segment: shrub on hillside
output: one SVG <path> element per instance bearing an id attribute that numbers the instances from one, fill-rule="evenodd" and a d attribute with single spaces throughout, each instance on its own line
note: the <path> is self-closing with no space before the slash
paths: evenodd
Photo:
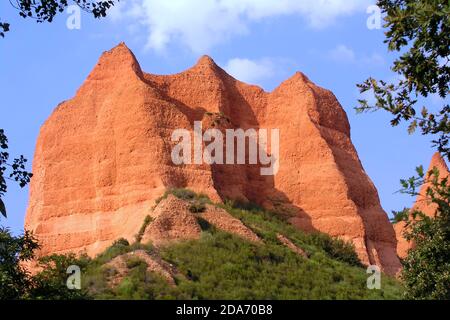
<path id="1" fill-rule="evenodd" d="M 146 229 L 148 226 L 153 220 L 153 219 L 151 216 L 147 215 L 144 220 L 142 225 L 139 231 L 135 236 L 135 239 L 137 243 L 140 243 L 144 234 Z"/>
<path id="2" fill-rule="evenodd" d="M 166 199 L 169 194 L 171 194 L 180 199 L 191 202 L 196 200 L 203 203 L 211 203 L 211 201 L 207 195 L 203 194 L 202 193 L 198 194 L 191 190 L 183 188 L 173 188 L 165 191 L 165 193 L 159 198 L 155 201 L 157 205 L 158 204 L 164 199 Z"/>
<path id="3" fill-rule="evenodd" d="M 305 249 L 306 246 L 313 246 L 315 251 L 319 248 L 326 252 L 332 258 L 349 264 L 355 266 L 361 267 L 362 266 L 352 244 L 332 237 L 326 234 L 317 232 L 313 233 L 305 233 L 298 230 L 293 226 L 288 223 L 276 213 L 268 211 L 250 203 L 237 205 L 236 202 L 227 202 L 223 207 L 231 214 L 239 219 L 256 233 L 260 237 L 266 240 L 275 243 L 279 243 L 275 235 L 279 233 L 289 237 L 297 245 Z M 252 208 L 250 209 L 241 209 L 241 207 Z"/>
<path id="4" fill-rule="evenodd" d="M 140 258 L 138 257 L 128 257 L 126 260 L 126 265 L 128 269 L 132 269 L 140 266 L 141 265 L 145 265 L 143 266 L 147 267 L 147 263 Z"/>
<path id="5" fill-rule="evenodd" d="M 112 245 L 113 247 L 120 246 L 126 247 L 130 245 L 128 240 L 124 238 L 120 238 L 116 240 L 115 240 Z"/>
<path id="6" fill-rule="evenodd" d="M 332 258 L 350 264 L 350 265 L 362 267 L 363 266 L 360 261 L 355 251 L 354 245 L 352 243 L 346 242 L 340 239 L 334 238 L 326 234 L 320 233 L 311 234 L 312 243 L 322 248 Z"/>

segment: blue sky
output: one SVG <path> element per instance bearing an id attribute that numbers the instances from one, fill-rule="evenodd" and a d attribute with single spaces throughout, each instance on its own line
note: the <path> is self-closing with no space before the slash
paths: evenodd
<path id="1" fill-rule="evenodd" d="M 382 112 L 358 115 L 354 111 L 359 94 L 355 85 L 370 76 L 389 80 L 395 77 L 388 69 L 395 55 L 387 52 L 382 29 L 370 30 L 365 23 L 370 16 L 366 11 L 372 0 L 316 0 L 312 1 L 280 0 L 127 0 L 104 20 L 96 20 L 85 13 L 81 14 L 80 29 L 69 29 L 66 21 L 74 17 L 64 12 L 51 24 L 38 24 L 30 19 L 22 19 L 6 0 L 0 3 L 0 18 L 11 23 L 11 30 L 0 42 L 0 105 L 1 111 L 0 128 L 4 128 L 9 138 L 11 155 L 23 154 L 31 160 L 40 127 L 58 103 L 73 96 L 103 52 L 123 41 L 132 49 L 144 70 L 150 73 L 168 74 L 181 71 L 193 65 L 202 54 L 207 54 L 238 79 L 260 85 L 270 91 L 297 71 L 302 71 L 315 83 L 333 91 L 347 113 L 351 126 L 352 139 L 365 169 L 377 187 L 383 208 L 388 212 L 411 205 L 413 198 L 394 193 L 399 189 L 399 179 L 413 175 L 415 167 L 420 164 L 427 166 L 433 152 L 429 137 L 423 137 L 419 133 L 409 136 L 404 126 L 393 128 L 389 125 L 390 116 Z M 9 215 L 9 219 L 0 222 L 18 232 L 22 229 L 28 198 L 28 191 L 11 184 L 5 199 Z"/>

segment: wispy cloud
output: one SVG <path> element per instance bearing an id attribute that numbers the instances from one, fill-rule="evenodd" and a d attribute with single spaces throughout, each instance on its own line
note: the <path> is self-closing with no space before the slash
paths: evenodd
<path id="1" fill-rule="evenodd" d="M 334 48 L 329 51 L 327 55 L 328 59 L 332 61 L 346 64 L 367 65 L 381 65 L 385 63 L 384 58 L 380 54 L 374 53 L 367 55 L 357 55 L 354 50 L 345 45 L 341 44 Z"/>
<path id="2" fill-rule="evenodd" d="M 338 62 L 351 62 L 351 63 L 356 61 L 356 56 L 353 50 L 344 45 L 338 45 L 337 47 L 333 49 L 328 53 L 328 57 L 332 60 Z"/>
<path id="3" fill-rule="evenodd" d="M 243 58 L 233 58 L 228 61 L 224 68 L 228 73 L 237 79 L 244 82 L 256 84 L 263 80 L 271 78 L 275 73 L 274 63 L 269 59 L 252 60 Z"/>
<path id="4" fill-rule="evenodd" d="M 364 12 L 367 7 L 374 0 L 222 0 L 128 0 L 114 9 L 111 19 L 115 21 L 126 19 L 131 23 L 137 23 L 147 35 L 146 47 L 156 50 L 163 50 L 174 41 L 178 41 L 185 45 L 195 52 L 204 52 L 232 37 L 248 33 L 252 22 L 279 16 L 295 15 L 304 18 L 309 26 L 313 28 L 324 28 L 333 24 L 338 18 L 359 12 Z"/>

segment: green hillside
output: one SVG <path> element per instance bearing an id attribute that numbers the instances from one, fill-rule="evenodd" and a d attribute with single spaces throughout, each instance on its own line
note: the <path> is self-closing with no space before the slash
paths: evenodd
<path id="1" fill-rule="evenodd" d="M 118 240 L 102 254 L 93 259 L 85 257 L 77 259 L 73 256 L 54 256 L 61 268 L 74 263 L 82 267 L 82 286 L 81 297 L 97 299 L 399 299 L 403 296 L 402 287 L 396 279 L 382 275 L 381 290 L 369 290 L 366 285 L 367 277 L 365 267 L 361 267 L 352 246 L 323 234 L 307 234 L 296 229 L 274 214 L 255 207 L 245 209 L 227 204 L 221 206 L 255 232 L 263 240 L 263 244 L 257 244 L 244 240 L 237 236 L 220 231 L 199 218 L 202 229 L 201 239 L 182 242 L 157 249 L 150 244 L 135 243 L 130 245 L 126 240 Z M 126 260 L 127 274 L 119 283 L 111 286 L 111 279 L 117 274 L 117 270 L 106 264 L 114 258 L 137 249 L 143 250 L 168 262 L 176 273 L 172 284 L 158 274 L 147 271 L 147 263 L 137 257 Z M 281 234 L 287 237 L 296 245 L 308 254 L 308 259 L 293 252 L 278 241 L 276 234 Z M 53 273 L 59 273 L 54 268 Z"/>

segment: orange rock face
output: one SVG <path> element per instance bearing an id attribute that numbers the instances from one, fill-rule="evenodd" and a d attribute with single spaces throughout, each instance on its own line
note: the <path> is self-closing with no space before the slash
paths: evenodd
<path id="1" fill-rule="evenodd" d="M 239 82 L 220 68 L 208 57 L 202 57 L 194 67 L 175 75 L 156 75 L 144 73 L 132 53 L 123 43 L 104 53 L 92 72 L 73 98 L 60 104 L 43 126 L 36 146 L 28 212 L 26 218 L 26 228 L 33 230 L 42 243 L 42 254 L 86 250 L 91 256 L 101 251 L 115 239 L 123 236 L 131 241 L 157 198 L 169 187 L 184 187 L 207 194 L 215 201 L 228 198 L 250 201 L 289 215 L 291 223 L 300 228 L 311 231 L 318 230 L 353 242 L 362 261 L 367 264 L 377 264 L 387 273 L 394 274 L 400 266 L 396 253 L 396 240 L 394 231 L 380 204 L 376 189 L 364 171 L 350 139 L 350 127 L 344 110 L 331 92 L 317 86 L 301 73 L 297 73 L 269 94 L 259 87 Z M 192 131 L 194 121 L 201 121 L 204 128 L 280 129 L 279 170 L 275 176 L 261 176 L 260 171 L 261 165 L 240 164 L 236 165 L 205 164 L 175 165 L 170 156 L 175 143 L 171 141 L 172 130 L 182 128 Z"/>
<path id="2" fill-rule="evenodd" d="M 170 194 L 167 198 L 161 201 L 156 208 L 153 213 L 155 220 L 148 225 L 142 238 L 142 243 L 151 242 L 157 246 L 165 244 L 172 241 L 199 239 L 201 234 L 201 229 L 197 222 L 197 220 L 188 210 L 190 204 Z"/>
<path id="3" fill-rule="evenodd" d="M 237 235 L 243 238 L 256 243 L 261 243 L 259 237 L 243 224 L 240 220 L 233 217 L 226 210 L 207 203 L 203 212 L 194 214 L 189 209 L 190 204 L 188 201 L 179 199 L 173 195 L 169 194 L 167 198 L 160 201 L 153 211 L 151 212 L 151 216 L 154 220 L 145 228 L 141 242 L 146 243 L 150 242 L 156 246 L 160 246 L 177 241 L 199 239 L 201 235 L 201 228 L 197 218 L 201 218 L 210 224 L 223 231 Z"/>
<path id="4" fill-rule="evenodd" d="M 437 208 L 436 204 L 429 202 L 429 197 L 426 197 L 427 189 L 431 187 L 431 182 L 427 182 L 422 185 L 418 195 L 415 203 L 411 209 L 411 212 L 417 211 L 421 211 L 426 215 L 432 217 L 435 213 Z M 394 228 L 398 242 L 397 247 L 397 252 L 399 257 L 404 259 L 407 255 L 409 250 L 414 247 L 414 244 L 410 242 L 405 239 L 403 234 L 406 227 L 406 222 L 400 221 L 394 225 Z M 450 173 L 446 164 L 440 153 L 436 152 L 433 156 L 430 163 L 427 173 L 431 171 L 436 167 L 439 171 L 439 179 L 443 179 L 448 177 Z"/>

